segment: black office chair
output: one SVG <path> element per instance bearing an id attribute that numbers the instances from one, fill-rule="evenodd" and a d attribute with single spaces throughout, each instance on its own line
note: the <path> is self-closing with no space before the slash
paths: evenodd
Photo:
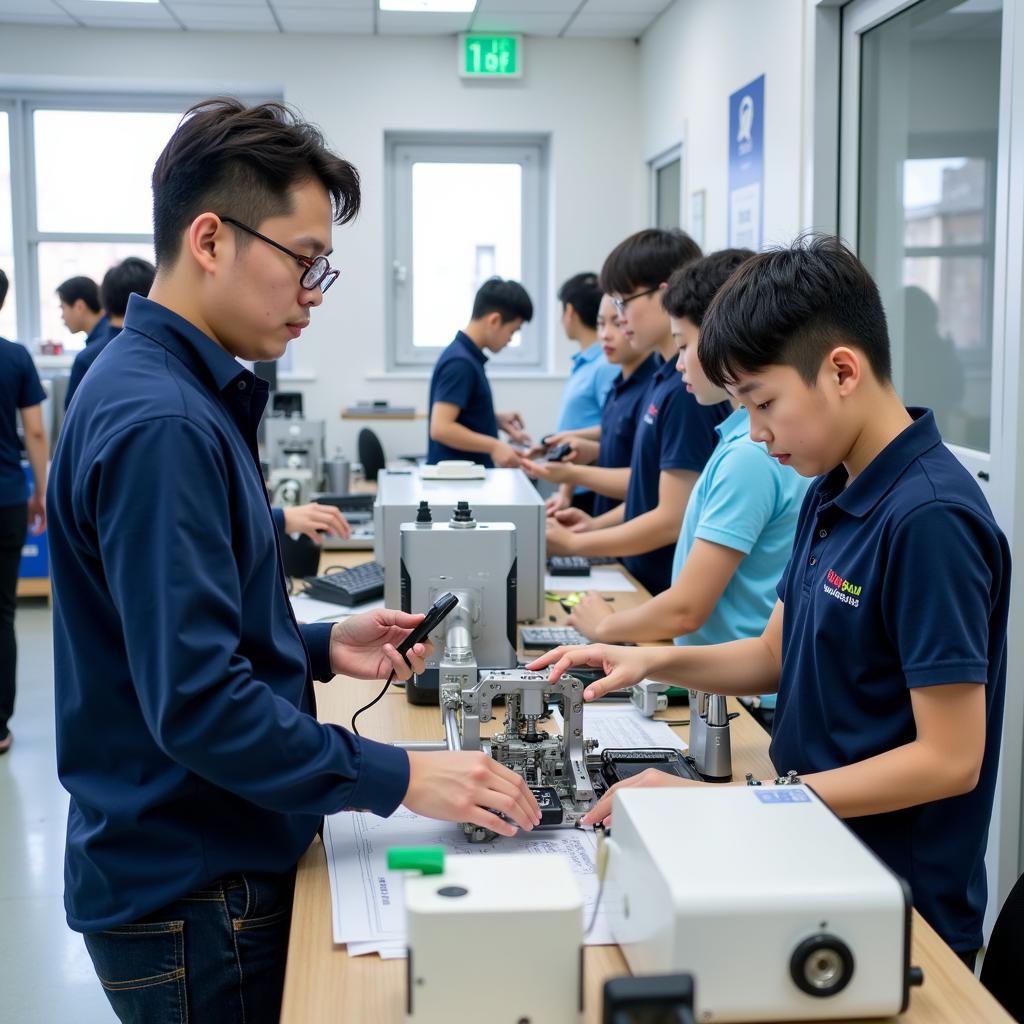
<path id="1" fill-rule="evenodd" d="M 980 979 L 983 984 L 1015 1020 L 1024 1022 L 1024 977 L 1022 977 L 1021 964 L 1024 959 L 1024 876 L 1020 876 L 998 914 L 984 958 Z"/>
<path id="2" fill-rule="evenodd" d="M 359 460 L 363 468 L 364 478 L 369 481 L 376 481 L 380 471 L 385 465 L 385 455 L 380 441 L 376 434 L 370 428 L 363 428 L 358 435 L 357 446 Z"/>

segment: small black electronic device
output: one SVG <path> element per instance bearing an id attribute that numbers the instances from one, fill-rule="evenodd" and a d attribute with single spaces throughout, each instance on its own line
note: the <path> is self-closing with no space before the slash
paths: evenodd
<path id="1" fill-rule="evenodd" d="M 353 606 L 383 597 L 384 589 L 384 570 L 382 564 L 371 561 L 354 567 L 307 579 L 308 586 L 305 593 L 317 600 L 348 606 Z"/>
<path id="2" fill-rule="evenodd" d="M 694 1024 L 694 978 L 688 974 L 662 974 L 609 979 L 604 985 L 602 1024 Z"/>
<path id="3" fill-rule="evenodd" d="M 588 558 L 581 556 L 553 556 L 548 559 L 548 571 L 553 576 L 589 576 L 591 572 L 591 564 Z"/>
<path id="4" fill-rule="evenodd" d="M 573 449 L 571 443 L 565 442 L 558 445 L 546 453 L 544 457 L 545 461 L 552 462 L 560 462 L 572 453 Z"/>
<path id="5" fill-rule="evenodd" d="M 426 614 L 423 620 L 396 649 L 405 658 L 408 665 L 407 653 L 416 644 L 425 641 L 434 630 L 458 604 L 458 598 L 453 594 L 449 592 L 438 598 Z"/>
<path id="6" fill-rule="evenodd" d="M 562 803 L 556 788 L 552 786 L 529 786 L 530 789 L 536 800 L 541 813 L 541 827 L 562 825 L 563 820 L 563 810 Z"/>
<path id="7" fill-rule="evenodd" d="M 613 749 L 607 748 L 601 752 L 601 763 L 599 772 L 595 773 L 595 782 L 608 788 L 623 780 L 634 777 L 650 767 L 692 781 L 704 781 L 689 758 L 680 751 L 672 748 Z"/>
<path id="8" fill-rule="evenodd" d="M 320 504 L 329 505 L 338 509 L 345 517 L 352 524 L 372 521 L 375 495 L 368 493 L 333 494 L 325 493 L 314 496 L 313 501 Z"/>

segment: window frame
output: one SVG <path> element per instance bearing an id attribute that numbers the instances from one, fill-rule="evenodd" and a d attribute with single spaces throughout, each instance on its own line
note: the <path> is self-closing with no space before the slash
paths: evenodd
<path id="1" fill-rule="evenodd" d="M 679 208 L 678 223 L 671 227 L 682 229 L 687 221 L 687 213 L 684 202 L 685 190 L 685 168 L 683 162 L 684 145 L 681 140 L 648 161 L 649 177 L 649 216 L 651 226 L 658 227 L 660 212 L 659 205 L 659 174 L 673 163 L 679 163 L 679 191 L 678 200 Z"/>
<path id="2" fill-rule="evenodd" d="M 522 169 L 522 282 L 534 304 L 534 318 L 522 328 L 520 346 L 506 349 L 489 362 L 489 374 L 496 377 L 546 371 L 551 347 L 548 298 L 549 284 L 546 226 L 548 218 L 549 174 L 549 138 L 546 134 L 459 132 L 385 132 L 386 247 L 384 260 L 386 357 L 388 372 L 430 371 L 448 339 L 433 347 L 415 347 L 412 342 L 412 164 L 418 162 L 467 163 L 518 163 Z M 453 311 L 452 333 L 469 317 L 470 311 Z"/>
<path id="3" fill-rule="evenodd" d="M 53 242 L 153 244 L 153 233 L 53 232 L 39 231 L 36 182 L 34 116 L 38 110 L 59 110 L 88 112 L 167 113 L 181 114 L 193 104 L 207 97 L 199 93 L 157 92 L 133 94 L 111 91 L 76 92 L 37 90 L 0 90 L 0 109 L 8 112 L 11 156 L 11 188 L 14 264 L 12 276 L 17 281 L 17 337 L 29 346 L 41 339 L 41 301 L 39 273 L 39 245 Z M 281 96 L 241 95 L 243 101 L 255 103 L 273 99 L 280 100 Z"/>

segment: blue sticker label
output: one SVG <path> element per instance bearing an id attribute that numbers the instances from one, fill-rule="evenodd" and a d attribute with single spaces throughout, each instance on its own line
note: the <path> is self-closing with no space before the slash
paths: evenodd
<path id="1" fill-rule="evenodd" d="M 759 801 L 766 804 L 805 803 L 811 802 L 809 795 L 801 789 L 781 787 L 772 789 L 763 787 L 754 789 L 756 796 Z"/>

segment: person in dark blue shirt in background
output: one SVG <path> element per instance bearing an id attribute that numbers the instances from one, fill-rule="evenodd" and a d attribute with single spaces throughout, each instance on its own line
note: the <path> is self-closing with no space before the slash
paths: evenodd
<path id="1" fill-rule="evenodd" d="M 155 268 L 150 262 L 137 257 L 128 257 L 107 271 L 100 286 L 100 298 L 109 320 L 109 329 L 106 335 L 91 343 L 76 357 L 65 400 L 65 408 L 69 407 L 71 399 L 87 372 L 122 329 L 129 299 L 132 294 L 147 296 L 155 276 Z"/>
<path id="2" fill-rule="evenodd" d="M 190 1020 L 272 1022 L 279 1015 L 295 866 L 328 813 L 357 808 L 388 816 L 401 805 L 434 818 L 476 822 L 506 836 L 540 822 L 540 811 L 523 780 L 481 752 L 409 752 L 316 720 L 313 679 L 406 677 L 424 667 L 425 645 L 415 645 L 406 664 L 395 649 L 422 617 L 384 609 L 325 625 L 298 626 L 291 610 L 257 448 L 257 426 L 267 400 L 267 385 L 237 361 L 278 359 L 306 327 L 338 272 L 329 266 L 333 221 L 344 224 L 357 213 L 360 194 L 357 170 L 328 149 L 321 133 L 278 103 L 247 107 L 235 99 L 205 100 L 187 112 L 153 169 L 154 237 L 158 272 L 149 299 L 131 296 L 123 331 L 87 374 L 69 411 L 54 459 L 48 503 L 51 526 L 58 772 L 70 799 L 65 866 L 65 902 L 69 926 L 81 932 L 114 1012 L 124 1021 Z"/>
<path id="3" fill-rule="evenodd" d="M 86 368 L 86 355 L 96 345 L 108 341 L 118 331 L 112 325 L 102 306 L 98 287 L 93 279 L 85 276 L 76 276 L 63 282 L 56 290 L 60 302 L 62 319 L 68 330 L 73 334 L 86 331 L 85 347 L 76 355 L 71 368 L 68 390 L 65 397 L 65 410 L 69 406 L 71 396 L 80 383 Z"/>
<path id="4" fill-rule="evenodd" d="M 15 706 L 17 649 L 14 624 L 18 575 L 27 528 L 37 535 L 45 529 L 45 499 L 47 476 L 48 448 L 41 407 L 46 396 L 30 354 L 23 345 L 0 338 L 0 755 L 7 753 L 13 742 L 9 724 Z M 26 494 L 26 479 L 21 463 L 22 444 L 18 437 L 17 418 L 20 413 L 25 446 L 33 476 L 32 494 Z M 0 269 L 0 310 L 6 300 L 9 284 L 6 274 Z"/>
<path id="5" fill-rule="evenodd" d="M 944 445 L 930 410 L 905 407 L 892 386 L 889 338 L 880 295 L 865 267 L 837 238 L 812 236 L 786 248 L 760 253 L 743 264 L 717 293 L 701 326 L 697 352 L 708 380 L 735 395 L 750 414 L 750 437 L 805 477 L 818 477 L 803 500 L 790 562 L 777 588 L 778 601 L 762 636 L 708 647 L 628 649 L 601 645 L 551 652 L 529 668 L 555 663 L 553 676 L 581 663 L 600 666 L 605 676 L 586 691 L 587 700 L 646 678 L 737 696 L 778 691 L 770 754 L 779 775 L 794 770 L 912 890 L 914 906 L 970 967 L 980 946 L 987 896 L 984 860 L 999 757 L 1006 674 L 1010 555 L 1007 542 L 974 478 Z M 647 771 L 625 785 L 671 785 L 683 781 Z M 606 796 L 583 819 L 587 824 L 608 816 L 612 801 Z"/>
<path id="6" fill-rule="evenodd" d="M 495 277 L 485 281 L 476 294 L 470 321 L 441 354 L 433 370 L 429 392 L 428 465 L 444 460 L 469 460 L 487 467 L 517 467 L 519 463 L 516 448 L 498 438 L 499 428 L 518 444 L 531 442 L 518 412 L 496 413 L 485 368 L 488 352 L 496 354 L 506 347 L 514 335 L 533 315 L 532 301 L 522 284 Z"/>
<path id="7" fill-rule="evenodd" d="M 554 513 L 547 525 L 548 555 L 616 556 L 652 595 L 663 592 L 671 584 L 671 569 L 683 517 L 692 488 L 719 440 L 714 427 L 733 412 L 727 402 L 703 407 L 685 390 L 675 366 L 677 347 L 662 299 L 672 272 L 701 257 L 697 244 L 681 230 L 646 229 L 625 239 L 606 258 L 600 274 L 603 290 L 612 296 L 630 343 L 640 352 L 657 352 L 663 360 L 652 376 L 641 402 L 623 503 L 594 519 L 575 507 Z M 614 475 L 622 471 L 604 470 Z"/>

